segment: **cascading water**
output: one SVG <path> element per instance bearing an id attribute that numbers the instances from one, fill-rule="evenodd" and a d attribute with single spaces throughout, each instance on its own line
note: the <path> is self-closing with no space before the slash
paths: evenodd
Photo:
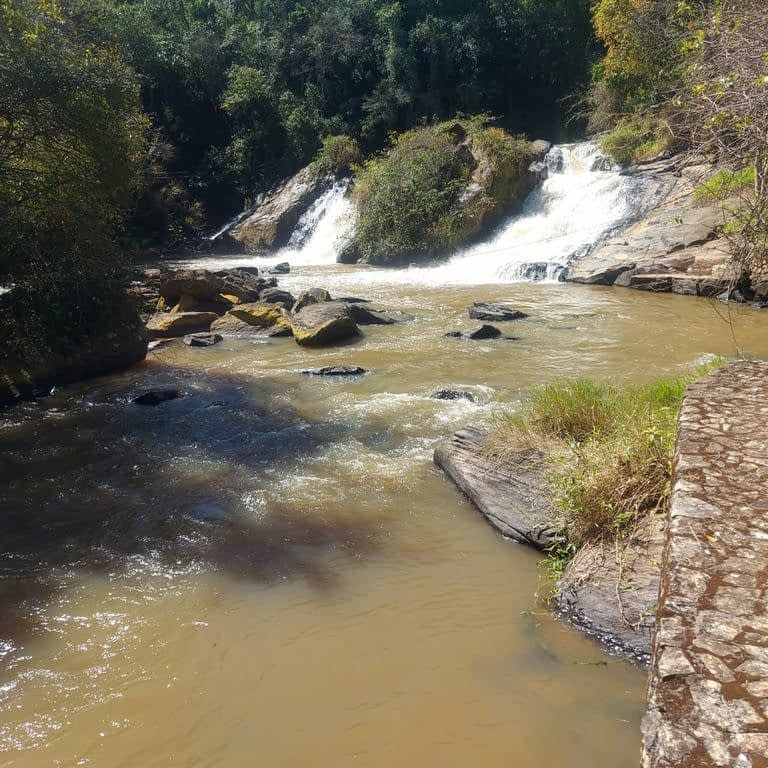
<path id="1" fill-rule="evenodd" d="M 511 218 L 483 241 L 460 251 L 444 262 L 404 269 L 354 269 L 355 275 L 336 275 L 335 280 L 343 282 L 382 283 L 412 282 L 427 285 L 475 284 L 555 281 L 573 259 L 589 251 L 592 246 L 636 211 L 638 191 L 643 183 L 635 177 L 621 174 L 608 165 L 593 141 L 553 147 L 546 160 L 550 176 L 529 196 L 519 214 Z M 286 248 L 268 257 L 216 258 L 215 265 L 222 268 L 262 262 L 266 265 L 286 260 L 294 266 L 328 266 L 334 264 L 338 253 L 350 238 L 354 227 L 354 209 L 348 195 L 350 181 L 345 179 L 335 182 L 301 217 Z M 196 266 L 208 266 L 197 259 Z"/>

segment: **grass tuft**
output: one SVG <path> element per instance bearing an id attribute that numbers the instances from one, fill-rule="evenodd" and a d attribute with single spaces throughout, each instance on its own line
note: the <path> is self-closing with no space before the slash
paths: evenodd
<path id="1" fill-rule="evenodd" d="M 668 503 L 677 418 L 687 385 L 723 363 L 717 361 L 688 376 L 660 380 L 645 385 L 622 389 L 609 384 L 583 379 L 551 383 L 534 391 L 519 411 L 499 416 L 489 435 L 487 449 L 498 461 L 523 449 L 535 449 L 545 454 L 554 502 L 561 516 L 564 545 L 550 555 L 560 567 L 587 541 L 620 538 L 641 516 L 663 511 Z"/>

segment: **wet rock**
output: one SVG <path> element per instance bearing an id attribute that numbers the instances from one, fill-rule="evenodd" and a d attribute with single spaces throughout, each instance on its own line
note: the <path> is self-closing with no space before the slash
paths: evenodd
<path id="1" fill-rule="evenodd" d="M 438 389 L 430 395 L 430 399 L 451 401 L 466 400 L 473 403 L 476 403 L 476 397 L 472 392 L 464 390 L 444 389 Z"/>
<path id="2" fill-rule="evenodd" d="M 296 302 L 296 298 L 289 292 L 275 287 L 271 287 L 262 290 L 259 297 L 260 301 L 272 304 L 278 304 L 289 310 L 293 307 Z"/>
<path id="3" fill-rule="evenodd" d="M 359 325 L 389 325 L 394 324 L 398 321 L 394 317 L 386 313 L 367 308 L 359 304 L 349 304 L 348 308 L 354 319 Z"/>
<path id="4" fill-rule="evenodd" d="M 224 339 L 220 334 L 214 333 L 196 333 L 187 335 L 183 339 L 184 344 L 191 347 L 209 347 L 219 343 Z"/>
<path id="5" fill-rule="evenodd" d="M 367 370 L 358 366 L 329 366 L 321 368 L 307 369 L 302 371 L 303 374 L 311 376 L 335 376 L 339 377 L 354 376 L 358 376 L 366 374 Z"/>
<path id="6" fill-rule="evenodd" d="M 168 305 L 174 305 L 183 295 L 199 300 L 216 302 L 223 286 L 223 279 L 208 270 L 178 270 L 160 282 L 159 293 Z"/>
<path id="7" fill-rule="evenodd" d="M 287 311 L 283 305 L 274 303 L 256 302 L 257 303 L 244 304 L 233 307 L 227 315 L 250 325 L 265 328 L 270 328 L 277 325 L 284 328 L 291 326 Z M 218 331 L 222 326 L 217 324 L 215 329 L 212 325 L 212 330 Z"/>
<path id="8" fill-rule="evenodd" d="M 218 314 L 210 312 L 186 312 L 182 313 L 160 313 L 153 315 L 148 319 L 146 327 L 151 338 L 164 338 L 184 336 L 188 334 L 209 330 L 212 323 L 218 319 Z"/>
<path id="9" fill-rule="evenodd" d="M 305 307 L 291 318 L 294 336 L 298 344 L 304 346 L 318 346 L 336 343 L 359 336 L 360 331 L 351 314 L 347 305 L 337 302 L 323 302 Z"/>
<path id="10" fill-rule="evenodd" d="M 536 179 L 536 183 L 540 184 L 547 180 L 549 173 L 549 169 L 546 163 L 542 162 L 537 162 L 530 165 L 528 171 Z"/>
<path id="11" fill-rule="evenodd" d="M 446 337 L 457 338 L 463 338 L 473 340 L 478 340 L 495 339 L 502 336 L 502 332 L 497 328 L 490 325 L 484 324 L 478 328 L 466 331 L 459 331 L 449 332 L 445 334 Z"/>
<path id="12" fill-rule="evenodd" d="M 527 314 L 506 305 L 483 302 L 475 302 L 468 310 L 470 319 L 493 322 L 510 321 L 528 318 Z"/>
<path id="13" fill-rule="evenodd" d="M 266 281 L 256 276 L 243 271 L 232 271 L 225 276 L 221 290 L 221 294 L 232 303 L 247 303 L 259 301 L 261 291 L 267 287 Z"/>
<path id="14" fill-rule="evenodd" d="M 298 312 L 305 307 L 314 304 L 331 301 L 332 299 L 328 291 L 322 288 L 313 288 L 300 294 L 292 308 L 294 312 Z"/>
<path id="15" fill-rule="evenodd" d="M 559 585 L 557 601 L 558 612 L 583 631 L 593 636 L 614 651 L 633 658 L 640 663 L 647 663 L 651 649 L 655 620 L 654 608 L 658 595 L 665 526 L 663 515 L 648 515 L 640 520 L 631 537 L 619 547 L 614 543 L 592 542 L 583 546 L 567 566 Z"/>
<path id="16" fill-rule="evenodd" d="M 558 173 L 562 173 L 564 169 L 564 157 L 562 149 L 555 147 L 550 150 L 546 155 L 543 160 L 546 164 L 549 170 L 550 174 Z"/>
<path id="17" fill-rule="evenodd" d="M 474 427 L 467 427 L 437 445 L 434 455 L 434 461 L 475 505 L 493 527 L 508 538 L 543 549 L 559 540 L 557 516 L 551 502 L 545 478 L 546 469 L 543 456 L 535 451 L 520 452 L 503 465 L 484 452 L 487 433 Z"/>
<path id="18" fill-rule="evenodd" d="M 335 300 L 348 304 L 367 304 L 372 302 L 367 299 L 356 297 L 340 297 Z"/>
<path id="19" fill-rule="evenodd" d="M 271 274 L 290 274 L 290 264 L 287 262 L 282 262 L 275 265 L 271 270 Z"/>
<path id="20" fill-rule="evenodd" d="M 286 246 L 300 218 L 325 190 L 329 183 L 328 179 L 318 179 L 311 167 L 307 167 L 270 190 L 258 200 L 253 209 L 234 224 L 228 232 L 229 236 L 250 250 L 273 249 Z"/>
<path id="21" fill-rule="evenodd" d="M 179 389 L 175 388 L 164 388 L 149 390 L 134 398 L 133 402 L 138 405 L 147 406 L 156 406 L 162 403 L 182 397 Z"/>
<path id="22" fill-rule="evenodd" d="M 198 312 L 211 312 L 222 316 L 229 309 L 233 302 L 219 296 L 216 301 L 204 300 L 193 297 L 185 294 L 181 296 L 176 304 L 170 311 L 173 313 Z"/>
<path id="23" fill-rule="evenodd" d="M 361 258 L 361 254 L 354 243 L 349 243 L 338 251 L 336 258 L 337 263 L 344 264 L 355 264 L 359 262 Z"/>
<path id="24" fill-rule="evenodd" d="M 595 172 L 607 172 L 613 170 L 614 164 L 610 158 L 606 156 L 598 155 L 594 160 L 590 168 L 590 171 Z"/>

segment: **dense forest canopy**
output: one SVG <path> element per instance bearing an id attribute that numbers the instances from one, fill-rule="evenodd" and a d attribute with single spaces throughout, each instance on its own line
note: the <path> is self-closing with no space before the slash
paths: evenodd
<path id="1" fill-rule="evenodd" d="M 761 0 L 353 0 L 1 0 L 0 9 L 0 285 L 15 284 L 14 304 L 26 310 L 36 302 L 58 307 L 62 296 L 82 297 L 65 326 L 99 313 L 97 283 L 119 283 L 120 253 L 180 245 L 221 222 L 266 187 L 309 162 L 332 136 L 349 136 L 367 157 L 388 145 L 392 134 L 462 115 L 491 115 L 509 130 L 553 139 L 563 135 L 567 114 L 580 115 L 596 131 L 608 131 L 602 146 L 621 162 L 632 162 L 668 149 L 697 148 L 753 182 L 757 199 L 764 200 L 768 164 L 766 22 Z M 764 232 L 766 215 L 761 208 L 742 217 L 743 231 Z"/>

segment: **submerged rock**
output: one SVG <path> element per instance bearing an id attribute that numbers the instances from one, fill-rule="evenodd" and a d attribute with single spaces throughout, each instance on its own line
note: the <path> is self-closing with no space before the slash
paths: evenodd
<path id="1" fill-rule="evenodd" d="M 347 306 L 339 302 L 324 302 L 304 307 L 300 312 L 294 314 L 291 319 L 294 336 L 298 344 L 304 346 L 319 346 L 340 342 L 360 335 L 360 331 Z"/>
<path id="2" fill-rule="evenodd" d="M 430 395 L 430 399 L 451 401 L 466 400 L 473 403 L 476 403 L 476 397 L 472 392 L 464 390 L 444 389 L 438 389 Z"/>
<path id="3" fill-rule="evenodd" d="M 287 262 L 282 262 L 275 265 L 271 270 L 271 274 L 290 274 L 290 264 Z"/>
<path id="4" fill-rule="evenodd" d="M 193 347 L 209 347 L 219 343 L 224 339 L 220 334 L 214 333 L 196 333 L 188 335 L 183 338 L 183 343 L 188 346 Z"/>
<path id="5" fill-rule="evenodd" d="M 147 406 L 156 406 L 164 402 L 176 399 L 182 396 L 180 390 L 176 388 L 165 388 L 159 389 L 149 390 L 134 398 L 133 402 L 138 405 Z"/>
<path id="6" fill-rule="evenodd" d="M 306 369 L 301 372 L 305 375 L 314 376 L 358 376 L 366 374 L 367 370 L 358 366 L 330 366 L 313 369 Z"/>
<path id="7" fill-rule="evenodd" d="M 484 324 L 478 328 L 466 331 L 455 331 L 446 333 L 444 336 L 454 338 L 462 338 L 476 340 L 496 339 L 502 336 L 502 332 L 497 328 L 488 324 Z"/>
<path id="8" fill-rule="evenodd" d="M 184 336 L 195 332 L 208 331 L 214 321 L 218 320 L 218 314 L 210 312 L 184 312 L 182 313 L 160 313 L 153 315 L 148 319 L 146 327 L 149 334 L 152 338 L 164 338 Z"/>
<path id="9" fill-rule="evenodd" d="M 520 311 L 506 305 L 483 302 L 474 302 L 472 307 L 469 308 L 468 312 L 470 319 L 494 322 L 511 321 L 530 317 L 525 313 Z"/>

